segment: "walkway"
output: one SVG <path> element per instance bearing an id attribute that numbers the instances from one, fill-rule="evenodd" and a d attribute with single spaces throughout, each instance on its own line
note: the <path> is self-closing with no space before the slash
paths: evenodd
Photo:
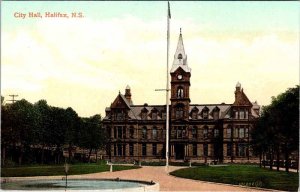
<path id="1" fill-rule="evenodd" d="M 152 180 L 156 182 L 159 182 L 160 186 L 160 191 L 259 191 L 259 190 L 243 187 L 221 184 L 207 182 L 181 178 L 175 177 L 168 174 L 167 173 L 164 166 L 143 166 L 142 168 L 138 169 L 129 170 L 113 172 L 106 172 L 89 174 L 83 175 L 69 176 L 69 178 L 115 178 L 119 177 L 121 179 L 130 179 L 150 181 Z M 169 166 L 169 172 L 179 169 L 184 167 L 179 167 Z M 265 189 L 261 191 L 266 191 Z"/>

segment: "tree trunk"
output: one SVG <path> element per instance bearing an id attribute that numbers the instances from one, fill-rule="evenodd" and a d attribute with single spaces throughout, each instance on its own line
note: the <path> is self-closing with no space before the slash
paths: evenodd
<path id="1" fill-rule="evenodd" d="M 273 166 L 273 157 L 274 159 L 273 154 L 273 147 L 270 151 L 270 170 L 272 170 Z"/>
<path id="2" fill-rule="evenodd" d="M 290 165 L 289 160 L 289 154 L 288 150 L 285 150 L 285 168 L 286 172 L 289 172 L 289 163 Z"/>
<path id="3" fill-rule="evenodd" d="M 280 151 L 278 146 L 277 153 L 277 171 L 279 171 L 280 163 L 279 164 L 280 158 Z"/>
<path id="4" fill-rule="evenodd" d="M 260 153 L 259 156 L 259 166 L 261 169 L 262 165 L 262 153 Z"/>
<path id="5" fill-rule="evenodd" d="M 91 157 L 92 148 L 90 148 L 88 159 L 89 164 L 90 162 L 90 155 Z"/>
<path id="6" fill-rule="evenodd" d="M 6 152 L 6 148 L 7 147 L 3 146 L 2 151 L 2 164 L 4 167 L 5 164 Z"/>
<path id="7" fill-rule="evenodd" d="M 97 152 L 99 150 L 95 149 L 96 157 L 96 164 L 98 159 Z"/>
<path id="8" fill-rule="evenodd" d="M 72 155 L 72 146 L 69 142 L 68 154 L 69 152 L 69 158 L 68 156 L 69 159 L 69 163 L 71 161 Z"/>
<path id="9" fill-rule="evenodd" d="M 23 154 L 23 146 L 20 146 L 19 151 L 19 153 L 18 162 L 20 166 L 22 164 Z"/>
<path id="10" fill-rule="evenodd" d="M 45 145 L 43 143 L 42 147 L 42 151 L 41 160 L 41 164 L 44 164 L 44 147 Z"/>
<path id="11" fill-rule="evenodd" d="M 266 165 L 265 158 L 265 153 L 263 151 L 263 165 L 264 169 Z"/>

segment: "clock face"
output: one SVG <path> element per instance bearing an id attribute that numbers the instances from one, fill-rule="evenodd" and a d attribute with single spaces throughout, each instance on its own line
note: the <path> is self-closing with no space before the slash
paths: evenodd
<path id="1" fill-rule="evenodd" d="M 182 75 L 180 74 L 176 77 L 180 80 L 182 79 Z"/>

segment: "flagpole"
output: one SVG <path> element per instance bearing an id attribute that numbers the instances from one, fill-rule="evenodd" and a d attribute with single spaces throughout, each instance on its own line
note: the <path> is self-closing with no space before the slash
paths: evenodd
<path id="1" fill-rule="evenodd" d="M 170 11 L 170 6 L 168 1 L 168 7 L 167 24 L 167 71 L 166 76 L 167 74 L 166 92 L 166 167 L 168 170 L 169 162 L 169 42 L 170 34 L 169 30 L 170 26 L 170 20 L 171 16 Z"/>

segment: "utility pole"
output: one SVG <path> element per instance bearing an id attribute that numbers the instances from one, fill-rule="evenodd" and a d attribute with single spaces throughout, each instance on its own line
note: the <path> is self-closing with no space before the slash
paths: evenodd
<path id="1" fill-rule="evenodd" d="M 8 96 L 12 97 L 12 99 L 7 101 L 12 101 L 13 104 L 16 100 L 17 101 L 16 99 L 15 101 L 15 97 L 18 97 L 18 95 L 13 94 Z"/>

